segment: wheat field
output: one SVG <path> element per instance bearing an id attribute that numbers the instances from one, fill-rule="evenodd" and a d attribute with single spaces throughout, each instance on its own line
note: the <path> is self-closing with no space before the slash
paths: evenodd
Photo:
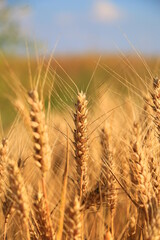
<path id="1" fill-rule="evenodd" d="M 126 77 L 103 64 L 100 58 L 96 63 L 90 79 L 84 86 L 79 86 L 63 68 L 62 64 L 56 63 L 67 78 L 67 81 L 52 68 L 52 55 L 48 60 L 39 59 L 34 75 L 28 59 L 28 78 L 26 86 L 21 82 L 5 58 L 4 62 L 9 75 L 3 78 L 3 83 L 7 85 L 8 91 L 6 95 L 16 112 L 14 120 L 9 128 L 3 129 L 3 122 L 1 123 L 0 170 L 0 239 L 8 240 L 12 239 L 57 240 L 65 239 L 70 240 L 122 240 L 137 239 L 156 240 L 160 239 L 160 181 L 159 176 L 160 166 L 159 162 L 160 158 L 160 80 L 156 77 L 142 58 L 140 60 L 147 73 L 146 78 L 142 77 L 126 57 L 123 60 L 130 72 Z M 93 84 L 96 72 L 100 67 L 102 71 L 110 73 L 110 80 L 108 84 L 104 84 L 103 77 L 98 86 Z M 113 79 L 117 81 L 112 89 Z"/>

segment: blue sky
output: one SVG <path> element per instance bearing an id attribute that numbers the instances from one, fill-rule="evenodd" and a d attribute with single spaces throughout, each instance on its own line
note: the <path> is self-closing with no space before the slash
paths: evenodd
<path id="1" fill-rule="evenodd" d="M 124 36 L 125 33 L 129 40 L 139 52 L 146 54 L 160 54 L 160 4 L 158 0 L 136 0 L 132 1 L 126 0 L 80 0 L 82 1 L 70 0 L 65 1 L 59 0 L 37 0 L 19 1 L 9 0 L 9 4 L 22 4 L 29 8 L 29 12 L 23 16 L 21 14 L 20 17 L 21 27 L 24 34 L 35 39 L 36 41 L 41 40 L 50 51 L 58 41 L 56 48 L 56 53 L 66 54 L 69 53 L 85 53 L 89 52 L 108 53 L 117 52 L 117 47 L 124 52 L 132 51 L 131 47 Z"/>

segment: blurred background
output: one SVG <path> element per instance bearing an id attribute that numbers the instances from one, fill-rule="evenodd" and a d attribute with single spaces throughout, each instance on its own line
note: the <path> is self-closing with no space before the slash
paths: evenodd
<path id="1" fill-rule="evenodd" d="M 40 59 L 43 56 L 49 57 L 54 48 L 54 55 L 60 64 L 79 87 L 85 90 L 88 83 L 92 75 L 96 64 L 100 56 L 102 56 L 101 61 L 105 65 L 122 76 L 131 76 L 129 68 L 123 61 L 123 56 L 127 57 L 140 75 L 145 78 L 147 74 L 147 70 L 138 56 L 140 54 L 146 61 L 153 74 L 159 75 L 160 36 L 160 29 L 159 25 L 160 21 L 160 2 L 157 0 L 137 0 L 133 1 L 121 0 L 98 0 L 78 1 L 72 0 L 64 1 L 44 0 L 46 1 L 36 0 L 0 0 L 0 48 L 1 53 L 0 62 L 0 108 L 3 122 L 7 125 L 13 120 L 15 114 L 10 105 L 9 101 L 5 95 L 10 94 L 4 79 L 9 77 L 7 68 L 5 63 L 4 56 L 12 69 L 24 85 L 28 86 L 27 52 L 26 47 L 29 51 L 33 77 L 36 72 L 36 58 Z M 99 85 L 106 82 L 115 86 L 113 77 L 110 70 L 106 71 L 102 68 L 98 68 L 95 75 L 96 81 L 99 81 Z M 62 69 L 53 61 L 52 68 L 56 68 L 57 73 L 65 79 Z M 91 93 L 94 90 L 90 88 Z M 119 84 L 116 88 L 120 88 Z"/>
<path id="2" fill-rule="evenodd" d="M 0 0 L 0 43 L 2 48 L 11 53 L 11 49 L 19 54 L 25 54 L 24 40 L 30 41 L 33 40 L 42 44 L 47 48 L 48 54 L 56 44 L 56 54 L 63 54 L 104 53 L 113 53 L 117 52 L 117 47 L 121 49 L 124 52 L 130 52 L 131 50 L 129 45 L 124 37 L 125 33 L 136 49 L 145 54 L 158 55 L 160 52 L 160 30 L 159 26 L 160 18 L 160 2 L 157 0 L 126 1 L 128 0 L 100 0 L 76 1 L 72 0 L 64 1 L 47 0 L 43 1 L 39 0 L 23 0 Z"/>

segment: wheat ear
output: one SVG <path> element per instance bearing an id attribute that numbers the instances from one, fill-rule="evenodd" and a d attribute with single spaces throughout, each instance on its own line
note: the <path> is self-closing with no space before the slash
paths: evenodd
<path id="1" fill-rule="evenodd" d="M 116 184 L 116 180 L 111 171 L 115 170 L 114 169 L 114 163 L 113 154 L 111 150 L 109 134 L 108 135 L 107 129 L 108 128 L 104 127 L 101 132 L 101 137 L 102 155 L 102 169 L 100 177 L 101 185 L 101 191 L 103 199 L 103 200 L 107 206 L 108 207 L 109 207 L 111 218 L 111 232 L 113 237 L 114 235 L 114 226 L 113 224 L 115 211 L 116 209 L 117 197 Z M 109 165 L 110 169 L 108 167 Z"/>
<path id="2" fill-rule="evenodd" d="M 136 229 L 137 218 L 133 216 L 132 216 L 128 222 L 127 226 L 128 224 L 127 233 L 127 240 L 131 239 L 129 240 L 131 240 L 135 239 Z"/>
<path id="3" fill-rule="evenodd" d="M 4 190 L 4 182 L 5 176 L 6 160 L 8 152 L 8 141 L 7 139 L 3 139 L 1 144 L 0 145 L 0 192 L 1 194 Z"/>
<path id="4" fill-rule="evenodd" d="M 14 204 L 14 206 L 18 213 L 19 214 L 22 225 L 22 228 L 26 235 L 27 240 L 31 239 L 30 238 L 28 222 L 29 216 L 29 205 L 28 201 L 27 194 L 23 180 L 19 170 L 17 166 L 13 160 L 10 160 L 8 165 L 7 167 L 10 189 L 12 193 L 12 197 Z"/>
<path id="5" fill-rule="evenodd" d="M 4 138 L 3 140 L 2 138 L 2 143 L 0 145 L 0 193 L 4 192 L 5 196 L 5 200 L 4 200 L 2 208 L 5 219 L 4 230 L 4 239 L 6 239 L 7 229 L 7 225 L 9 217 L 11 213 L 11 210 L 13 205 L 11 201 L 8 197 L 9 192 L 5 190 L 4 181 L 5 183 L 6 173 L 7 160 L 8 150 L 8 140 Z"/>
<path id="6" fill-rule="evenodd" d="M 149 236 L 151 240 L 153 240 L 158 239 L 156 240 L 160 239 L 160 211 L 158 211 L 157 214 L 150 227 L 150 236 Z"/>
<path id="7" fill-rule="evenodd" d="M 40 234 L 40 238 L 42 239 L 49 240 L 53 240 L 54 238 L 53 234 L 54 236 L 53 230 L 49 221 L 48 220 L 48 214 L 46 210 L 46 207 L 45 202 L 43 198 L 43 193 L 39 193 L 41 192 L 39 191 L 35 198 L 34 204 L 35 216 L 38 226 Z"/>
<path id="8" fill-rule="evenodd" d="M 72 202 L 71 201 L 69 206 L 66 210 L 66 217 L 67 215 L 66 224 L 66 230 L 68 238 L 68 239 L 73 240 L 81 240 L 82 238 L 82 222 L 81 213 L 80 202 L 79 198 L 77 194 L 76 193 Z"/>
<path id="9" fill-rule="evenodd" d="M 154 148 L 154 146 L 158 144 L 158 141 L 156 137 L 155 136 L 155 127 L 156 127 L 151 116 L 155 115 L 154 114 L 153 109 L 151 109 L 149 105 L 151 105 L 151 100 L 150 98 L 146 98 L 145 100 L 146 102 L 143 107 L 144 111 L 144 112 L 141 118 L 140 116 L 139 122 L 141 122 L 143 123 L 142 134 L 143 132 L 145 133 L 143 138 L 142 141 L 142 146 L 144 153 L 145 157 L 148 158 L 149 168 L 151 176 L 151 180 L 154 192 L 155 195 L 158 203 L 160 204 L 160 195 L 159 176 L 159 168 L 158 157 L 156 151 L 152 151 L 150 150 Z"/>
<path id="10" fill-rule="evenodd" d="M 80 199 L 86 194 L 88 185 L 88 180 L 87 167 L 89 155 L 88 150 L 88 143 L 87 126 L 88 122 L 87 121 L 87 117 L 88 111 L 87 107 L 88 101 L 86 100 L 86 96 L 83 92 L 79 92 L 78 94 L 78 98 L 76 106 L 76 112 L 74 115 L 75 128 L 74 133 L 75 154 L 75 157 L 77 165 L 77 178 L 79 190 L 79 193 Z"/>
<path id="11" fill-rule="evenodd" d="M 43 176 L 45 172 L 49 170 L 50 165 L 51 155 L 50 147 L 48 141 L 47 127 L 45 123 L 45 115 L 43 109 L 43 105 L 41 100 L 39 100 L 38 92 L 35 90 L 29 92 L 28 102 L 30 106 L 31 110 L 30 111 L 30 118 L 32 131 L 34 143 L 34 158 L 39 168 L 41 169 L 41 171 Z"/>
<path id="12" fill-rule="evenodd" d="M 141 233 L 144 234 L 144 232 L 142 233 L 142 229 L 148 228 L 155 214 L 156 208 L 157 210 L 156 201 L 154 201 L 155 196 L 153 194 L 153 189 L 151 183 L 151 175 L 148 167 L 148 163 L 145 158 L 144 151 L 142 147 L 141 134 L 140 127 L 138 123 L 134 123 L 134 136 L 135 138 L 131 144 L 130 159 L 130 163 L 129 161 L 130 166 L 131 176 L 131 184 L 132 182 L 131 190 L 134 196 L 134 200 L 136 203 L 138 207 L 138 220 L 137 227 L 136 236 L 141 235 Z"/>

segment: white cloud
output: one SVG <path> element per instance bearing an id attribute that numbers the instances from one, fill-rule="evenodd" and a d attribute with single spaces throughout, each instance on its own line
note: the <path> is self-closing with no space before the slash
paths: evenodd
<path id="1" fill-rule="evenodd" d="M 115 5 L 109 1 L 102 1 L 97 0 L 94 5 L 92 11 L 93 9 L 93 16 L 95 20 L 102 22 L 109 22 L 114 21 L 120 18 L 121 16 L 121 12 L 116 5 Z"/>

